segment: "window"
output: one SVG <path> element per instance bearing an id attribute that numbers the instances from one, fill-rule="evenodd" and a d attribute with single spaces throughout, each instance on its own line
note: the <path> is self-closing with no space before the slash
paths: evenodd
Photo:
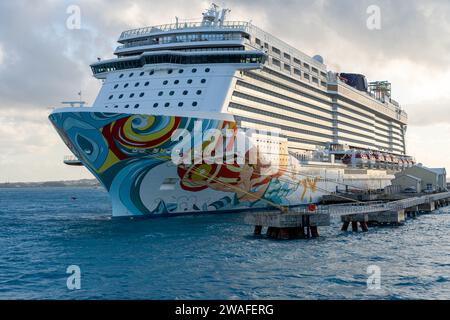
<path id="1" fill-rule="evenodd" d="M 314 73 L 318 74 L 318 69 L 314 67 L 312 67 L 312 72 L 314 72 Z"/>
<path id="2" fill-rule="evenodd" d="M 304 78 L 308 80 L 310 79 L 310 78 L 309 74 L 305 73 L 304 74 Z"/>
<path id="3" fill-rule="evenodd" d="M 319 82 L 317 78 L 316 77 L 312 77 L 312 80 L 313 82 L 318 84 Z"/>
<path id="4" fill-rule="evenodd" d="M 118 108 L 118 105 L 115 105 L 114 108 Z"/>
<path id="5" fill-rule="evenodd" d="M 154 74 L 154 70 L 151 70 L 149 73 L 149 75 L 153 75 Z"/>
<path id="6" fill-rule="evenodd" d="M 127 106 L 126 104 L 124 108 L 129 108 L 130 105 L 128 103 Z"/>
<path id="7" fill-rule="evenodd" d="M 135 87 L 138 87 L 140 84 L 138 81 L 135 85 Z"/>
<path id="8" fill-rule="evenodd" d="M 176 85 L 180 84 L 179 83 L 179 80 L 175 80 L 174 83 Z"/>
<path id="9" fill-rule="evenodd" d="M 168 71 L 168 74 L 172 74 L 173 72 L 172 68 L 171 70 L 170 68 Z"/>
<path id="10" fill-rule="evenodd" d="M 133 98 L 135 94 L 133 93 L 131 93 L 129 97 L 132 98 Z"/>
<path id="11" fill-rule="evenodd" d="M 192 105 L 193 106 L 195 107 L 199 104 L 197 102 L 193 102 Z"/>
<path id="12" fill-rule="evenodd" d="M 273 66 L 274 65 L 280 67 L 281 66 L 280 61 L 276 59 L 272 59 Z"/>
<path id="13" fill-rule="evenodd" d="M 294 68 L 294 74 L 300 76 L 301 76 L 301 71 L 298 69 Z"/>
<path id="14" fill-rule="evenodd" d="M 119 78 L 123 78 L 124 76 L 124 74 L 121 74 L 119 77 Z"/>
<path id="15" fill-rule="evenodd" d="M 257 38 L 255 40 L 256 44 L 261 45 L 261 40 Z"/>
<path id="16" fill-rule="evenodd" d="M 122 94 L 120 94 L 119 97 L 119 99 L 122 99 L 124 95 Z"/>
<path id="17" fill-rule="evenodd" d="M 154 103 L 153 107 L 156 108 L 157 108 L 159 104 L 158 103 Z"/>
<path id="18" fill-rule="evenodd" d="M 205 71 L 207 73 L 211 72 L 210 71 L 210 68 L 206 68 Z"/>
<path id="19" fill-rule="evenodd" d="M 133 107 L 136 109 L 140 107 L 139 106 L 141 105 L 137 104 Z"/>
<path id="20" fill-rule="evenodd" d="M 327 74 L 325 72 L 321 72 L 321 76 L 325 78 L 327 77 Z"/>
<path id="21" fill-rule="evenodd" d="M 158 94 L 158 96 L 162 96 L 163 95 L 163 91 L 160 91 Z"/>
<path id="22" fill-rule="evenodd" d="M 172 96 L 174 95 L 174 91 L 170 91 L 169 95 Z"/>
<path id="23" fill-rule="evenodd" d="M 266 49 L 269 49 L 269 44 L 267 43 L 265 43 L 264 46 Z"/>
<path id="24" fill-rule="evenodd" d="M 117 83 L 114 87 L 114 89 L 117 89 L 119 85 Z"/>
<path id="25" fill-rule="evenodd" d="M 112 100 L 113 99 L 113 95 L 110 95 L 109 98 L 109 100 Z"/>
<path id="26" fill-rule="evenodd" d="M 288 60 L 292 59 L 291 58 L 291 56 L 289 54 L 285 53 L 284 54 L 284 58 Z"/>
<path id="27" fill-rule="evenodd" d="M 197 69 L 195 67 L 193 70 L 192 68 L 192 73 L 196 73 L 197 71 Z"/>
<path id="28" fill-rule="evenodd" d="M 189 84 L 192 84 L 193 80 L 191 79 L 187 80 L 188 85 Z"/>
<path id="29" fill-rule="evenodd" d="M 124 88 L 127 88 L 129 85 L 127 82 L 124 86 Z"/>
<path id="30" fill-rule="evenodd" d="M 293 59 L 294 63 L 295 63 L 299 65 L 301 65 L 301 61 L 299 59 L 295 58 Z"/>
<path id="31" fill-rule="evenodd" d="M 323 81 L 321 81 L 321 85 L 324 87 L 327 87 L 327 83 Z"/>
<path id="32" fill-rule="evenodd" d="M 302 65 L 307 69 L 309 70 L 310 68 L 309 64 L 305 63 Z"/>
<path id="33" fill-rule="evenodd" d="M 140 93 L 139 97 L 141 97 L 141 98 L 146 94 L 143 92 L 141 93 Z"/>
<path id="34" fill-rule="evenodd" d="M 105 108 L 108 108 L 108 106 L 105 106 Z"/>
<path id="35" fill-rule="evenodd" d="M 285 71 L 291 72 L 289 71 L 291 71 L 291 67 L 289 65 L 285 64 L 284 63 L 284 67 Z"/>
<path id="36" fill-rule="evenodd" d="M 145 72 L 141 72 L 140 75 L 141 77 L 144 76 Z"/>
<path id="37" fill-rule="evenodd" d="M 202 84 L 206 83 L 206 79 L 202 79 L 201 82 Z"/>
<path id="38" fill-rule="evenodd" d="M 278 48 L 274 47 L 272 47 L 272 52 L 278 55 L 282 54 L 281 53 L 281 52 Z"/>
<path id="39" fill-rule="evenodd" d="M 143 85 L 145 86 L 149 86 L 149 82 L 147 82 Z"/>
<path id="40" fill-rule="evenodd" d="M 178 71 L 180 75 L 181 74 L 184 72 L 184 69 L 181 69 Z"/>
<path id="41" fill-rule="evenodd" d="M 134 76 L 134 73 L 130 73 L 129 76 L 130 78 Z"/>
<path id="42" fill-rule="evenodd" d="M 167 85 L 168 84 L 168 80 L 165 80 L 163 83 L 163 85 Z"/>
<path id="43" fill-rule="evenodd" d="M 184 92 L 183 90 L 183 95 L 187 95 L 188 93 L 188 91 L 186 89 Z"/>
<path id="44" fill-rule="evenodd" d="M 170 106 L 170 103 L 168 102 L 164 104 L 166 105 L 165 106 L 166 108 Z"/>
<path id="45" fill-rule="evenodd" d="M 179 102 L 178 105 L 180 107 L 181 107 L 185 104 L 183 102 Z"/>
<path id="46" fill-rule="evenodd" d="M 199 89 L 196 93 L 197 95 L 201 95 L 202 93 L 201 89 L 200 91 Z"/>

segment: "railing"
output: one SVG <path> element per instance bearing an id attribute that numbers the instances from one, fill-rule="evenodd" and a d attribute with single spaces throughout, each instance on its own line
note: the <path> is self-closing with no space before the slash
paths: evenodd
<path id="1" fill-rule="evenodd" d="M 154 33 L 158 33 L 176 30 L 193 29 L 203 28 L 218 29 L 241 29 L 245 31 L 248 31 L 249 22 L 237 21 L 228 21 L 221 24 L 206 24 L 203 22 L 191 22 L 170 24 L 148 27 L 141 28 L 124 31 L 120 36 L 119 41 L 123 41 L 131 38 L 149 35 Z"/>

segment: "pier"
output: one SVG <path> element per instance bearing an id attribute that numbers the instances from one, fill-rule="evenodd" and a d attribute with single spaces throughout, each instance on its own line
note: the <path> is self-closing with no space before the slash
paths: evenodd
<path id="1" fill-rule="evenodd" d="M 254 226 L 254 235 L 262 235 L 264 227 L 268 229 L 266 234 L 268 238 L 285 240 L 292 239 L 306 239 L 319 237 L 319 227 L 326 227 L 331 225 L 331 216 L 339 216 L 342 223 L 341 231 L 348 231 L 350 225 L 353 232 L 363 231 L 368 233 L 369 227 L 376 226 L 397 226 L 402 224 L 409 218 L 415 218 L 420 214 L 425 214 L 430 213 L 442 207 L 449 205 L 450 199 L 450 192 L 440 193 L 408 198 L 400 200 L 388 202 L 376 202 L 332 205 L 314 206 L 307 208 L 298 208 L 250 213 L 245 216 L 245 223 Z"/>

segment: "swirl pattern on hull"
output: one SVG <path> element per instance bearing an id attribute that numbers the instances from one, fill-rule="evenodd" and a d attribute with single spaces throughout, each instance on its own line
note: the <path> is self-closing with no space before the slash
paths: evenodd
<path id="1" fill-rule="evenodd" d="M 105 187 L 111 195 L 114 215 L 150 215 L 175 214 L 190 212 L 242 209 L 256 207 L 267 207 L 269 202 L 284 205 L 300 205 L 307 191 L 312 191 L 313 184 L 292 183 L 290 175 L 280 170 L 272 170 L 270 174 L 261 174 L 267 165 L 258 160 L 256 165 L 220 164 L 211 164 L 203 163 L 188 165 L 174 165 L 171 160 L 171 154 L 178 141 L 171 138 L 177 130 L 183 129 L 192 134 L 192 144 L 195 148 L 196 139 L 194 130 L 196 123 L 201 123 L 201 133 L 211 129 L 227 129 L 236 130 L 235 123 L 224 121 L 171 116 L 163 116 L 86 112 L 62 112 L 50 114 L 50 119 L 65 143 L 71 150 Z M 177 181 L 176 185 L 170 184 L 168 190 L 163 190 L 166 178 Z M 182 198 L 194 199 L 191 201 L 181 201 Z"/>

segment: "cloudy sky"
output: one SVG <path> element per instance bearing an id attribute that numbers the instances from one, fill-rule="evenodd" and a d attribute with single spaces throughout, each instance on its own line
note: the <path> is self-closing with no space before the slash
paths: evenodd
<path id="1" fill-rule="evenodd" d="M 62 164 L 63 155 L 70 154 L 46 119 L 51 107 L 58 106 L 61 101 L 77 99 L 77 93 L 81 90 L 85 101 L 92 103 L 100 87 L 100 82 L 91 76 L 89 65 L 98 57 L 111 58 L 118 37 L 123 30 L 136 27 L 174 22 L 176 16 L 183 18 L 200 18 L 203 10 L 209 6 L 209 1 L 155 0 L 84 0 L 80 1 L 46 0 L 0 0 L 0 182 L 75 179 L 91 177 L 85 169 L 67 167 Z M 249 20 L 308 54 L 321 54 L 329 68 L 335 71 L 365 73 L 370 80 L 388 80 L 392 82 L 394 99 L 398 100 L 409 114 L 410 124 L 408 128 L 407 151 L 425 165 L 450 167 L 450 0 L 296 0 L 234 0 L 216 2 L 232 9 L 230 20 Z M 381 30 L 368 30 L 366 22 L 368 18 L 367 7 L 375 5 L 381 9 Z M 70 5 L 77 5 L 81 10 L 81 30 L 67 29 L 66 22 L 70 15 L 66 11 Z"/>

